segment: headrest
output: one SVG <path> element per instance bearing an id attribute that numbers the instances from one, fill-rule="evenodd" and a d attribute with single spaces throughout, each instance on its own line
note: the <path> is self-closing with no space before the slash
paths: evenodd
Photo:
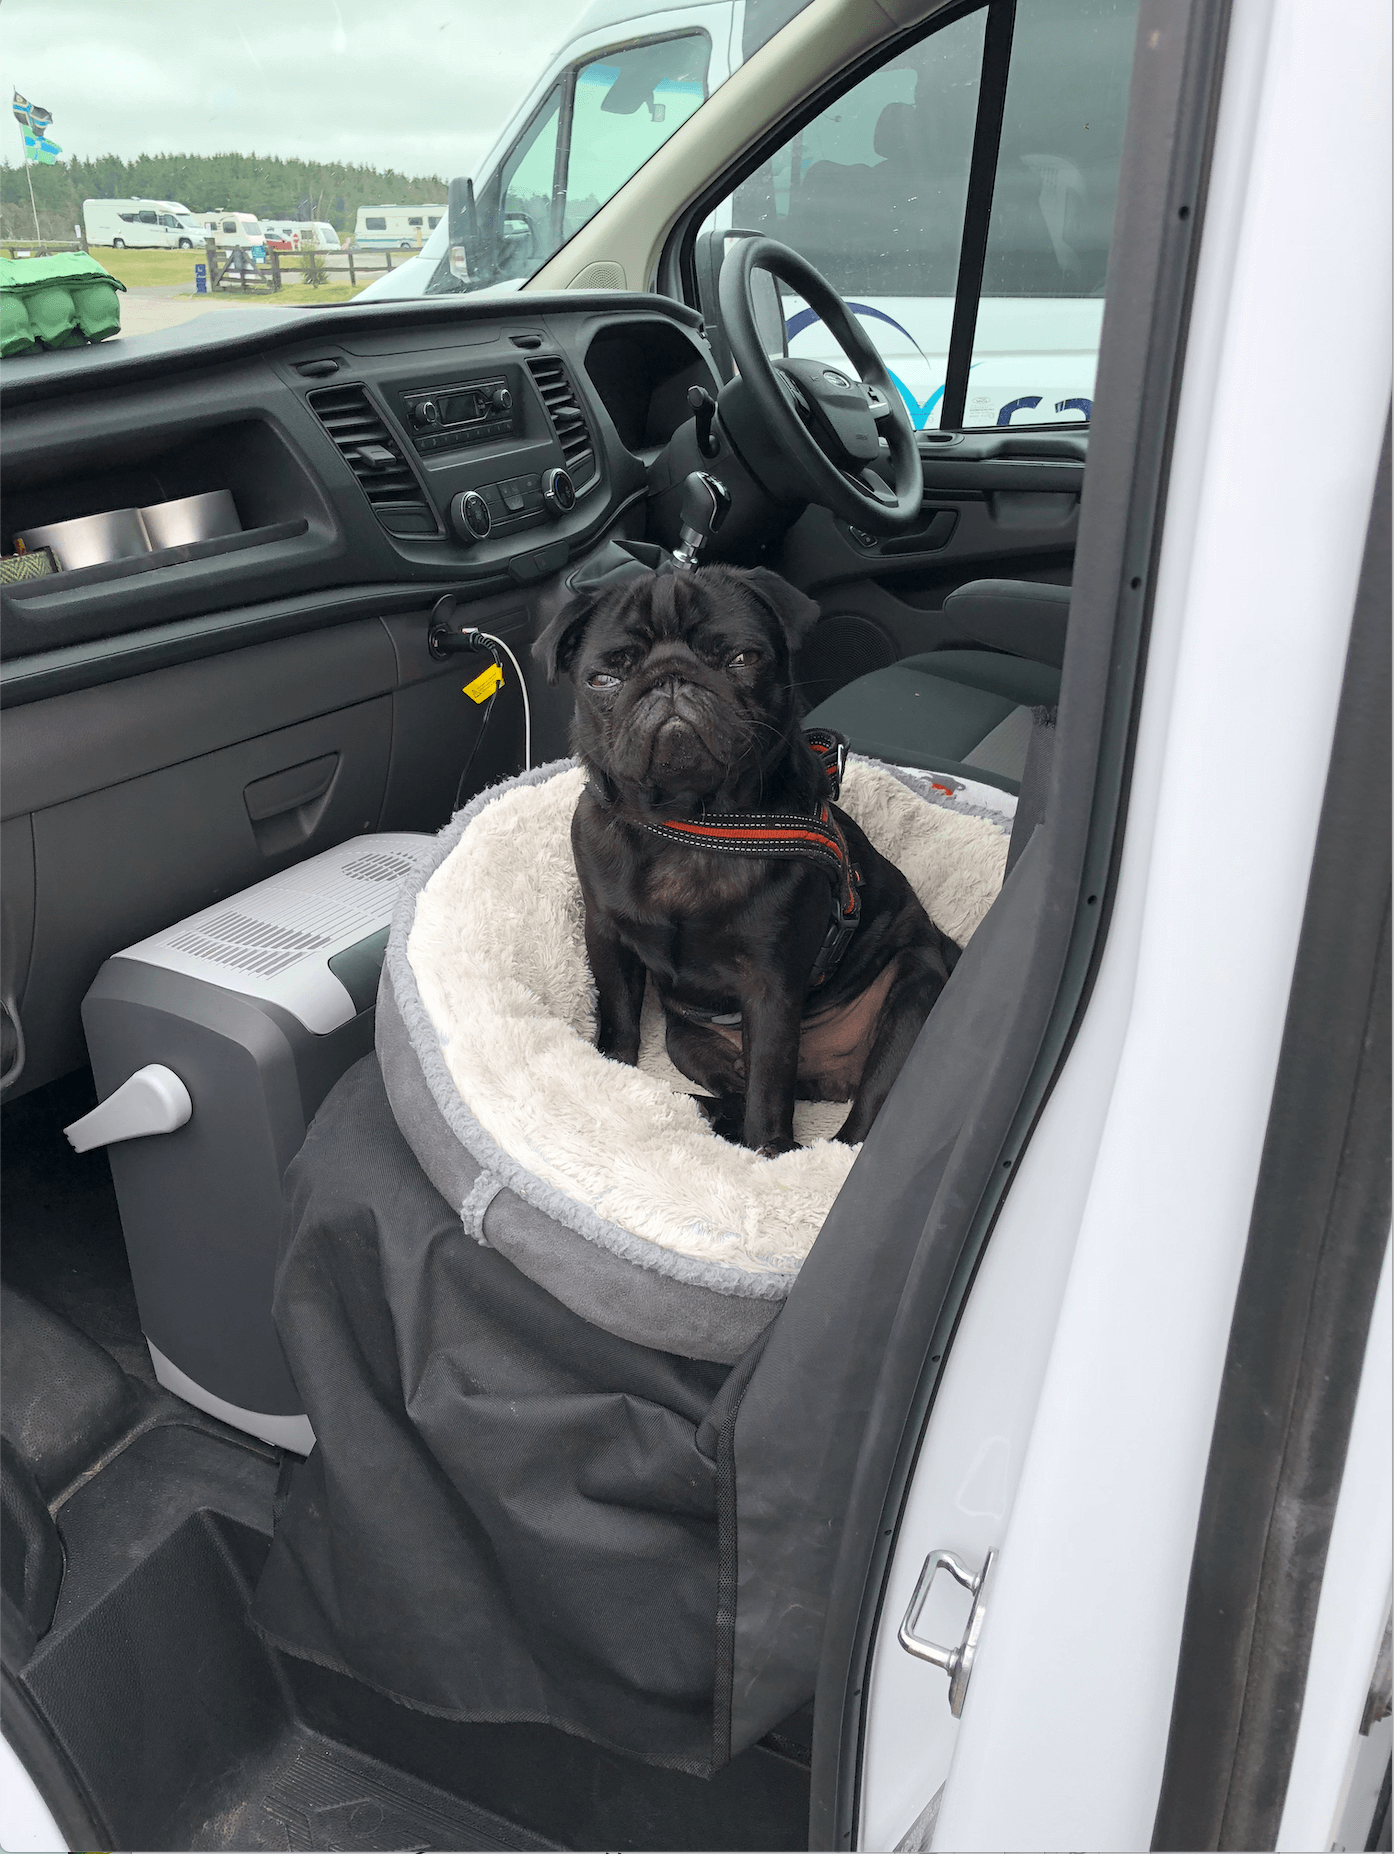
<path id="1" fill-rule="evenodd" d="M 913 158 L 916 142 L 916 108 L 913 104 L 893 102 L 884 106 L 877 120 L 874 133 L 874 152 L 885 159 L 907 161 Z"/>

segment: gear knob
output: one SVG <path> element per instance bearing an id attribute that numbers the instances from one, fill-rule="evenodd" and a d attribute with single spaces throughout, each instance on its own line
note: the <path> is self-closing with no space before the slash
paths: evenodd
<path id="1" fill-rule="evenodd" d="M 705 472 L 691 472 L 685 480 L 680 511 L 680 539 L 673 556 L 679 566 L 690 568 L 697 566 L 699 555 L 720 528 L 731 506 L 731 496 L 725 485 L 715 476 Z"/>

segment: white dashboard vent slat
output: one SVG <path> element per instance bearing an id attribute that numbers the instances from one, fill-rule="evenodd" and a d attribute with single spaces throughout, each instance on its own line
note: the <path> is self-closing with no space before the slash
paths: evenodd
<path id="1" fill-rule="evenodd" d="M 308 395 L 311 407 L 352 471 L 379 518 L 398 517 L 405 513 L 427 519 L 435 527 L 435 515 L 425 500 L 415 473 L 362 386 L 344 385 L 314 391 Z"/>
<path id="2" fill-rule="evenodd" d="M 578 492 L 584 491 L 597 479 L 598 471 L 595 444 L 576 394 L 561 361 L 553 357 L 529 358 L 527 365 L 539 390 L 563 453 L 565 465 Z"/>

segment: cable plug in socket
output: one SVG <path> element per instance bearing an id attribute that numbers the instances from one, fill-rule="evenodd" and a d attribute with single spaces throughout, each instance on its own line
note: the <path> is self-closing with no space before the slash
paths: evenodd
<path id="1" fill-rule="evenodd" d="M 456 618 L 457 601 L 455 595 L 446 594 L 435 602 L 428 625 L 428 649 L 433 658 L 443 661 L 454 655 L 490 651 L 490 645 L 476 627 L 461 625 Z"/>

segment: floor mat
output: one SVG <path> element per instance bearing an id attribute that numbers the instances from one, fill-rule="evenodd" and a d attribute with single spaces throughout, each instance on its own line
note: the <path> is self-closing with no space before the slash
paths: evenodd
<path id="1" fill-rule="evenodd" d="M 104 1149 L 76 1155 L 61 1129 L 97 1104 L 90 1071 L 83 1070 L 43 1086 L 4 1108 L 0 1118 L 4 1163 L 0 1186 L 0 1214 L 5 1232 L 0 1272 L 5 1282 L 28 1292 L 105 1348 L 128 1373 L 153 1389 L 156 1382 L 141 1330 L 109 1164 Z"/>
<path id="2" fill-rule="evenodd" d="M 212 1819 L 190 1844 L 193 1849 L 298 1850 L 467 1850 L 517 1850 L 554 1848 L 560 1844 L 535 1837 L 508 1821 L 301 1728 L 286 1737 L 260 1776 L 260 1792 Z"/>

